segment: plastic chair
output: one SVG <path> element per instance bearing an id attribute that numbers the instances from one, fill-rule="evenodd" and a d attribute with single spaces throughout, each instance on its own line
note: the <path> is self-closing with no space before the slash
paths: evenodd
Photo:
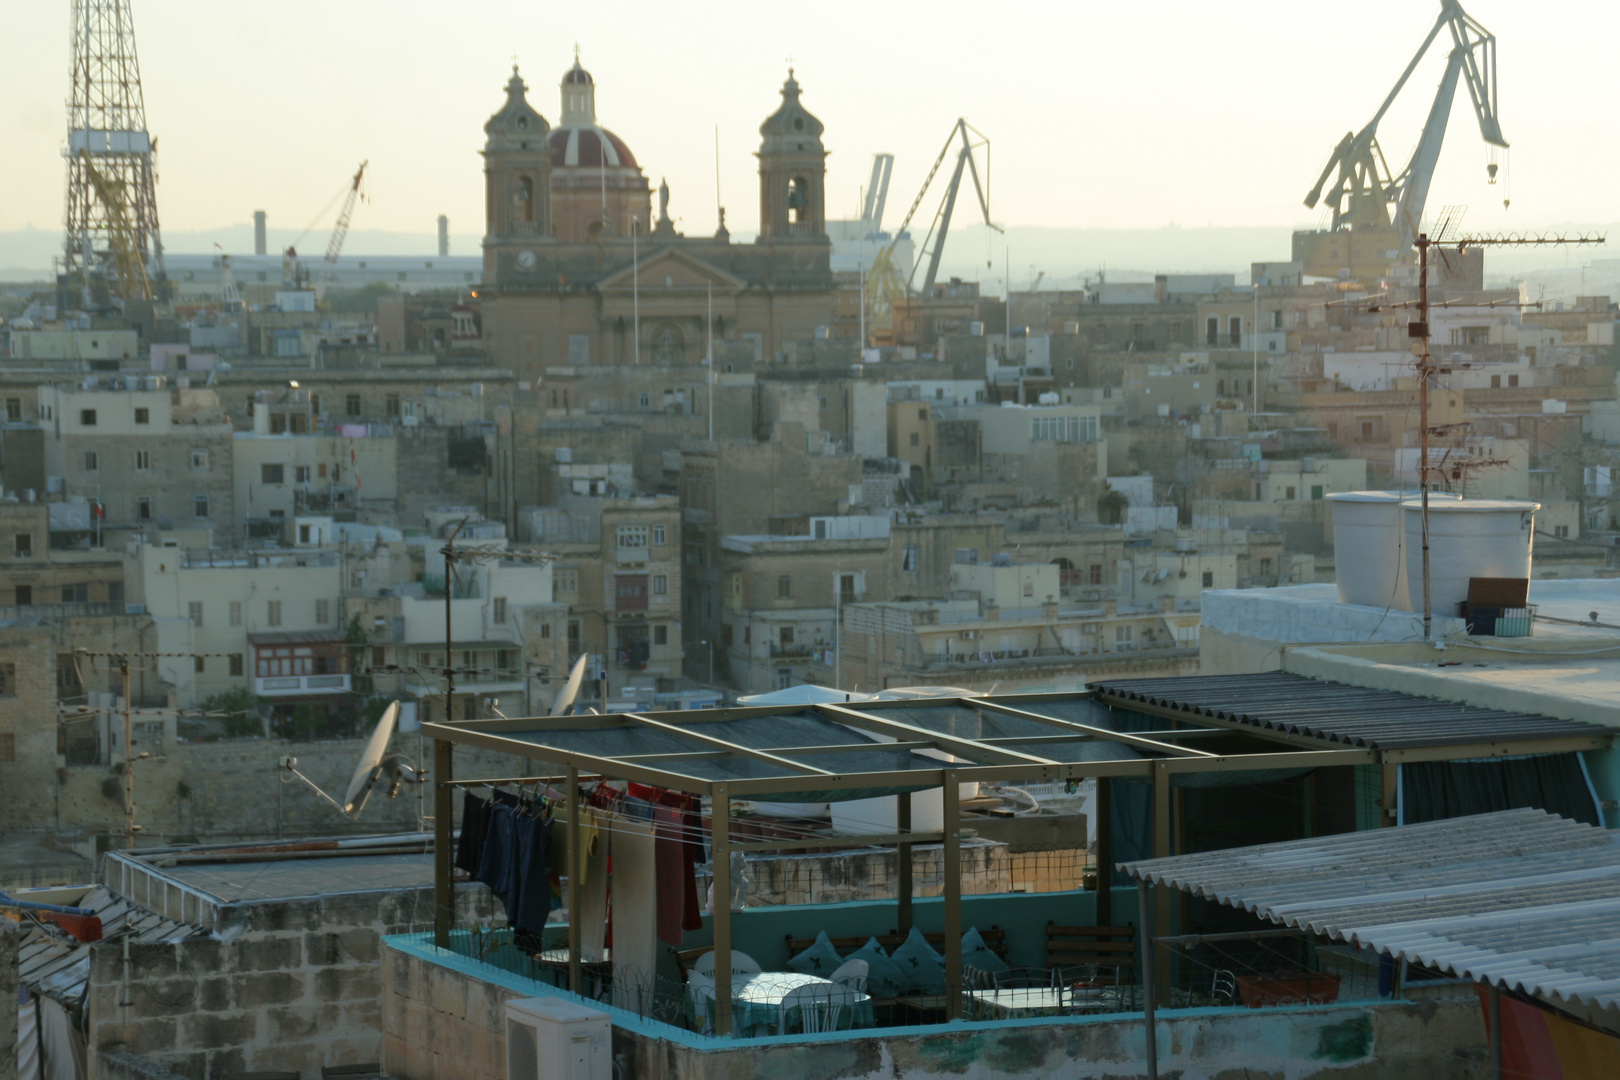
<path id="1" fill-rule="evenodd" d="M 859 993 L 866 993 L 868 984 L 869 966 L 867 960 L 853 959 L 845 962 L 828 976 L 831 981 Z"/>
<path id="2" fill-rule="evenodd" d="M 853 992 L 849 987 L 820 984 L 810 984 L 794 988 L 785 995 L 780 1004 L 779 1034 L 787 1034 L 789 1013 L 795 1008 L 799 1010 L 801 1030 L 806 1033 L 838 1030 L 844 1007 L 853 1004 Z"/>
<path id="3" fill-rule="evenodd" d="M 698 1032 L 702 1034 L 714 1034 L 714 1024 L 715 983 L 712 976 L 694 971 L 687 981 L 686 988 L 686 998 Z"/>
<path id="4" fill-rule="evenodd" d="M 758 962 L 743 952 L 734 949 L 730 951 L 732 975 L 756 975 L 761 973 L 762 969 Z M 712 979 L 716 963 L 714 950 L 710 950 L 697 960 L 692 969 L 692 975 L 705 974 Z"/>

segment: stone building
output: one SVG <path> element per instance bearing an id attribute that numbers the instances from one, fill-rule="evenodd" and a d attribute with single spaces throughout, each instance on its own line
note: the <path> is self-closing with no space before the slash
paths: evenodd
<path id="1" fill-rule="evenodd" d="M 486 230 L 481 298 L 484 342 L 491 358 L 537 388 L 549 367 L 611 364 L 645 364 L 680 368 L 698 364 L 707 353 L 709 339 L 741 345 L 757 359 L 774 358 L 790 342 L 813 337 L 816 328 L 833 324 L 835 293 L 825 221 L 823 126 L 801 105 L 799 84 L 790 76 L 782 90 L 783 104 L 760 128 L 760 238 L 752 245 L 733 244 L 723 225 L 713 237 L 691 239 L 677 232 L 669 213 L 669 187 L 660 185 L 658 218 L 653 221 L 646 181 L 628 145 L 595 122 L 595 81 L 577 62 L 562 81 L 563 118 L 555 130 L 526 100 L 526 86 L 514 69 L 504 106 L 485 124 Z"/>

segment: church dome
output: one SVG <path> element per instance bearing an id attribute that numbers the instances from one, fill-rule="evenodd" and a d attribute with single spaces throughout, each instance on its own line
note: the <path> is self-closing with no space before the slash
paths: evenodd
<path id="1" fill-rule="evenodd" d="M 615 134 L 595 124 L 563 123 L 550 132 L 550 148 L 553 167 L 605 167 L 638 168 L 637 162 L 626 144 Z"/>
<path id="2" fill-rule="evenodd" d="M 577 55 L 573 67 L 565 73 L 561 81 L 562 113 L 559 123 L 551 129 L 549 145 L 554 168 L 578 167 L 591 168 L 639 168 L 634 156 L 622 139 L 597 123 L 594 98 L 594 78 L 581 65 Z"/>

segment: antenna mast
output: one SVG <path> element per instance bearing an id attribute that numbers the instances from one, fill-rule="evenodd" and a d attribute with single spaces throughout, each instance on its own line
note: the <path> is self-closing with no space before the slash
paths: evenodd
<path id="1" fill-rule="evenodd" d="M 167 287 L 156 200 L 155 142 L 148 130 L 129 0 L 72 0 L 72 63 L 67 136 L 67 199 L 62 262 L 63 286 L 79 289 L 85 306 L 93 310 L 117 309 L 127 300 L 166 300 Z"/>

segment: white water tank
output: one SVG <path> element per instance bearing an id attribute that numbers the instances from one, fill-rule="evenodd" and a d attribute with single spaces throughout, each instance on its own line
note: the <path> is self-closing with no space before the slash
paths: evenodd
<path id="1" fill-rule="evenodd" d="M 1429 547 L 1431 612 L 1437 617 L 1458 617 L 1460 604 L 1467 599 L 1470 577 L 1529 578 L 1531 573 L 1534 513 L 1541 508 L 1538 503 L 1512 500 L 1436 501 L 1431 492 L 1429 512 Z M 1412 611 L 1423 610 L 1422 573 L 1422 513 L 1420 500 L 1408 499 L 1401 504 L 1404 521 L 1407 577 Z"/>
<path id="2" fill-rule="evenodd" d="M 1400 610 L 1411 610 L 1408 595 L 1401 503 L 1417 494 L 1409 491 L 1366 490 L 1328 494 L 1326 498 L 1332 505 L 1333 532 L 1339 602 Z M 1431 505 L 1440 501 L 1459 501 L 1459 495 L 1430 492 Z"/>

